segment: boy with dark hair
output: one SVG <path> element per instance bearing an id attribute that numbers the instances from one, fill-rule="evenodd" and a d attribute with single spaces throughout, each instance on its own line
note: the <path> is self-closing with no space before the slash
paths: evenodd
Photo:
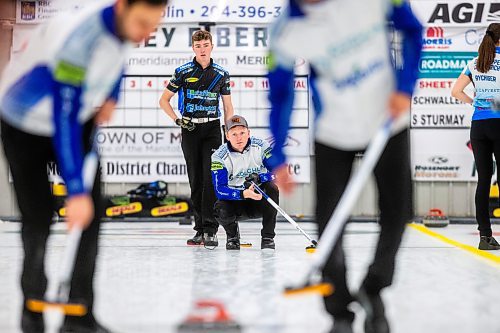
<path id="1" fill-rule="evenodd" d="M 213 62 L 211 55 L 213 49 L 212 36 L 208 31 L 199 30 L 192 34 L 192 46 L 195 56 L 192 61 L 177 68 L 172 78 L 160 99 L 160 106 L 175 123 L 182 128 L 182 149 L 186 162 L 194 210 L 196 235 L 187 241 L 187 245 L 195 245 L 218 246 L 216 235 L 218 225 L 213 214 L 213 206 L 216 200 L 211 181 L 210 168 L 210 156 L 221 144 L 219 98 L 222 98 L 225 119 L 229 119 L 234 114 L 230 93 L 230 77 L 228 72 L 221 66 Z M 179 94 L 179 106 L 180 118 L 174 111 L 169 101 L 178 92 Z"/>

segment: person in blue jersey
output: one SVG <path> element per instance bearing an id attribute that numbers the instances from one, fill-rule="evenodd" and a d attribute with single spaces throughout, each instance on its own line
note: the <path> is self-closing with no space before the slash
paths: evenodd
<path id="1" fill-rule="evenodd" d="M 238 222 L 242 220 L 262 217 L 261 244 L 261 249 L 275 249 L 274 239 L 277 211 L 266 200 L 262 200 L 262 194 L 256 193 L 253 185 L 250 180 L 254 181 L 272 200 L 278 203 L 279 199 L 279 192 L 277 187 L 272 181 L 273 177 L 269 170 L 268 160 L 271 156 L 271 147 L 267 141 L 251 136 L 247 121 L 241 116 L 235 115 L 226 122 L 226 137 L 228 142 L 221 145 L 217 151 L 212 154 L 211 161 L 211 169 L 214 189 L 218 199 L 214 207 L 214 214 L 219 224 L 223 226 L 227 234 L 226 250 L 240 250 L 240 236 Z"/>
<path id="2" fill-rule="evenodd" d="M 211 182 L 210 167 L 210 155 L 222 144 L 219 103 L 222 99 L 225 120 L 229 119 L 234 113 L 230 92 L 230 77 L 228 72 L 221 66 L 213 62 L 211 55 L 213 49 L 212 36 L 208 31 L 198 30 L 192 34 L 192 46 L 195 56 L 192 61 L 177 68 L 174 74 L 160 99 L 160 106 L 176 125 L 181 126 L 182 144 L 182 150 L 185 158 L 194 209 L 195 223 L 194 229 L 196 233 L 191 239 L 187 240 L 187 245 L 195 245 L 218 246 L 216 235 L 219 226 L 213 215 L 213 206 L 216 199 Z M 180 116 L 175 113 L 169 101 L 178 92 L 178 108 Z"/>
<path id="3" fill-rule="evenodd" d="M 30 312 L 25 306 L 27 299 L 43 299 L 47 283 L 44 261 L 47 240 L 49 235 L 54 205 L 47 172 L 47 163 L 55 159 L 67 188 L 66 217 L 68 228 L 78 226 L 84 229 L 81 240 L 71 284 L 70 301 L 86 304 L 89 311 L 84 317 L 66 317 L 62 332 L 110 332 L 96 321 L 93 314 L 94 291 L 93 280 L 97 253 L 101 211 L 100 175 L 96 175 L 93 187 L 87 189 L 83 180 L 83 164 L 86 153 L 92 149 L 93 134 L 96 124 L 108 121 L 118 99 L 119 89 L 127 54 L 134 44 L 148 37 L 156 29 L 168 0 L 117 0 L 111 5 L 92 5 L 73 15 L 60 16 L 41 26 L 33 34 L 19 58 L 9 64 L 4 71 L 0 85 L 0 101 L 1 135 L 4 151 L 11 173 L 22 222 L 21 233 L 24 255 L 21 283 L 24 298 L 21 322 L 22 332 L 44 332 L 44 324 L 42 314 Z"/>
<path id="4" fill-rule="evenodd" d="M 356 153 L 363 152 L 376 132 L 390 115 L 394 118 L 393 133 L 374 170 L 379 196 L 380 234 L 373 260 L 363 281 L 354 295 L 347 285 L 345 258 L 342 235 L 338 240 L 323 270 L 323 280 L 334 285 L 335 293 L 324 298 L 326 311 L 334 318 L 333 333 L 351 333 L 355 315 L 348 306 L 353 302 L 358 301 L 366 311 L 365 333 L 386 333 L 391 330 L 385 314 L 381 291 L 392 284 L 395 267 L 395 260 L 406 224 L 413 216 L 413 205 L 409 145 L 409 108 L 417 75 L 422 43 L 422 27 L 405 1 L 385 0 L 363 1 L 335 0 L 290 0 L 286 13 L 275 23 L 271 38 L 271 57 L 269 74 L 271 110 L 270 119 L 271 130 L 276 142 L 268 162 L 276 178 L 276 183 L 282 192 L 289 193 L 293 188 L 282 147 L 289 127 L 294 95 L 293 90 L 295 58 L 306 59 L 310 66 L 309 80 L 316 117 L 315 124 L 315 142 L 316 218 L 321 236 L 348 183 Z M 401 52 L 403 66 L 395 68 L 391 56 L 387 21 L 403 36 Z"/>
<path id="5" fill-rule="evenodd" d="M 489 197 L 491 181 L 493 174 L 493 155 L 495 156 L 497 171 L 500 164 L 500 111 L 492 107 L 492 102 L 500 97 L 500 23 L 492 23 L 488 27 L 478 50 L 478 56 L 471 60 L 464 69 L 452 88 L 452 96 L 474 107 L 474 111 L 471 124 L 470 139 L 478 175 L 478 181 L 475 195 L 476 215 L 480 237 L 478 248 L 482 250 L 500 250 L 500 245 L 492 235 L 492 230 L 489 213 Z M 474 98 L 467 95 L 463 90 L 472 82 L 474 86 L 475 94 Z"/>

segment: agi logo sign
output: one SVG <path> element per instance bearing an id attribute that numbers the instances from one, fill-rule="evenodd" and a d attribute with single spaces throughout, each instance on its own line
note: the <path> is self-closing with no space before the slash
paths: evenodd
<path id="1" fill-rule="evenodd" d="M 480 3 L 461 2 L 457 3 L 437 3 L 434 8 L 427 22 L 431 24 L 448 23 L 464 24 L 477 23 L 481 23 L 500 22 L 500 3 L 478 2 Z"/>

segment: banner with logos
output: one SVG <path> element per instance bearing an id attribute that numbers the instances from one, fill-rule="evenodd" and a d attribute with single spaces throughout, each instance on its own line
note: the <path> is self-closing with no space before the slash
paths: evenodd
<path id="1" fill-rule="evenodd" d="M 469 128 L 470 126 L 473 109 L 470 105 L 465 104 L 451 96 L 451 89 L 455 81 L 454 79 L 419 79 L 417 83 L 412 99 L 411 118 L 411 128 Z M 471 84 L 466 90 L 469 95 L 473 96 L 473 88 Z"/>
<path id="2" fill-rule="evenodd" d="M 135 183 L 150 182 L 160 180 L 170 183 L 188 183 L 187 168 L 183 157 L 169 157 L 165 158 L 151 157 L 103 157 L 101 160 L 101 171 L 103 181 L 107 183 Z M 310 157 L 292 157 L 288 158 L 288 170 L 290 174 L 297 183 L 309 183 L 311 178 Z M 58 183 L 63 182 L 56 164 L 52 162 L 48 164 L 48 173 L 50 181 Z"/>
<path id="3" fill-rule="evenodd" d="M 96 139 L 98 144 L 100 155 L 107 157 L 152 157 L 159 158 L 184 157 L 180 146 L 181 140 L 181 132 L 179 128 L 138 128 L 102 128 L 97 135 Z M 289 156 L 305 157 L 310 156 L 309 134 L 307 129 L 292 129 L 288 134 L 284 147 L 285 153 Z M 251 130 L 251 135 L 266 140 L 270 145 L 274 145 L 273 138 L 268 128 L 256 128 Z"/>
<path id="4" fill-rule="evenodd" d="M 413 177 L 415 181 L 477 181 L 477 176 L 473 156 L 470 144 L 469 133 L 469 129 L 439 130 L 441 129 L 413 129 L 411 133 L 412 167 Z"/>
<path id="5" fill-rule="evenodd" d="M 464 1 L 450 0 L 446 1 L 426 0 L 411 0 L 410 2 L 412 9 L 424 26 L 431 26 L 450 27 L 454 26 L 467 27 L 484 27 L 491 23 L 500 22 L 500 3 L 497 1 Z"/>
<path id="6" fill-rule="evenodd" d="M 170 0 L 163 13 L 163 22 L 173 23 L 188 22 L 214 22 L 237 23 L 270 23 L 282 14 L 284 9 L 285 0 L 273 0 L 269 1 L 249 0 L 233 0 L 229 1 L 211 0 L 198 1 Z M 76 10 L 98 3 L 113 3 L 109 0 L 17 0 L 16 19 L 16 23 L 25 24 L 34 24 L 41 23 L 59 14 L 64 13 L 71 15 Z"/>

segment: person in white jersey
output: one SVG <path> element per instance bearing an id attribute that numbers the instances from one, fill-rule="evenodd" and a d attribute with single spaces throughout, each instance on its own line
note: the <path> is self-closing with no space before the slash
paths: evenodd
<path id="1" fill-rule="evenodd" d="M 272 181 L 273 177 L 269 170 L 268 160 L 271 156 L 271 148 L 268 141 L 251 136 L 246 119 L 236 114 L 226 122 L 226 137 L 228 142 L 221 145 L 217 151 L 212 154 L 211 161 L 211 169 L 214 189 L 218 199 L 214 206 L 214 215 L 219 224 L 223 226 L 227 235 L 226 250 L 240 250 L 240 236 L 238 222 L 247 219 L 262 217 L 261 244 L 261 249 L 275 249 L 274 239 L 277 211 L 258 193 L 254 192 L 254 185 L 249 182 L 253 180 L 274 202 L 279 203 L 279 192 L 277 187 Z"/>
<path id="2" fill-rule="evenodd" d="M 92 149 L 94 127 L 98 124 L 109 120 L 118 98 L 120 84 L 128 51 L 132 48 L 132 43 L 139 43 L 150 35 L 160 22 L 167 0 L 116 0 L 112 4 L 88 6 L 80 12 L 62 15 L 39 27 L 31 36 L 21 54 L 6 67 L 0 83 L 0 102 L 1 134 L 4 150 L 12 176 L 14 188 L 21 215 L 24 258 L 21 283 L 24 300 L 22 309 L 21 328 L 23 332 L 44 332 L 43 315 L 28 310 L 25 306 L 27 299 L 43 299 L 47 283 L 44 262 L 47 239 L 49 235 L 54 206 L 47 171 L 47 163 L 55 159 L 67 189 L 66 218 L 69 229 L 77 225 L 84 228 L 71 284 L 70 300 L 88 306 L 88 313 L 82 317 L 66 317 L 62 332 L 110 332 L 94 319 L 93 310 L 94 292 L 93 279 L 98 248 L 99 221 L 102 208 L 100 204 L 100 175 L 96 175 L 93 187 L 88 189 L 84 184 L 82 171 L 85 154 Z"/>
<path id="3" fill-rule="evenodd" d="M 348 182 L 356 153 L 365 150 L 373 136 L 389 116 L 395 118 L 394 131 L 374 171 L 379 193 L 380 233 L 374 258 L 358 291 L 353 295 L 347 286 L 345 260 L 341 236 L 323 269 L 323 280 L 335 286 L 335 292 L 324 299 L 326 311 L 334 317 L 333 333 L 351 333 L 355 315 L 348 305 L 357 300 L 366 311 L 365 333 L 388 333 L 390 329 L 380 292 L 392 284 L 395 267 L 395 259 L 406 223 L 413 217 L 413 209 L 408 127 L 408 112 L 417 75 L 422 41 L 422 27 L 405 1 L 387 0 L 360 1 L 340 0 L 289 0 L 287 11 L 275 24 L 271 37 L 271 57 L 269 74 L 271 110 L 270 123 L 275 143 L 269 163 L 281 192 L 290 192 L 293 186 L 289 179 L 283 147 L 289 125 L 293 102 L 294 59 L 306 59 L 310 65 L 310 88 L 316 116 L 314 127 L 315 138 L 316 218 L 321 235 Z M 404 65 L 395 71 L 391 57 L 388 22 L 402 34 L 401 57 Z"/>
<path id="4" fill-rule="evenodd" d="M 475 196 L 476 216 L 480 238 L 478 248 L 482 250 L 500 250 L 500 245 L 493 236 L 489 212 L 489 197 L 491 181 L 493 174 L 493 154 L 496 160 L 497 172 L 500 165 L 500 111 L 491 106 L 495 99 L 500 99 L 500 23 L 492 23 L 488 27 L 478 50 L 478 56 L 471 60 L 464 69 L 452 88 L 452 96 L 474 107 L 474 111 L 471 124 L 470 135 L 471 144 L 477 170 L 478 180 Z M 463 90 L 472 82 L 476 91 L 474 98 L 467 95 Z"/>

